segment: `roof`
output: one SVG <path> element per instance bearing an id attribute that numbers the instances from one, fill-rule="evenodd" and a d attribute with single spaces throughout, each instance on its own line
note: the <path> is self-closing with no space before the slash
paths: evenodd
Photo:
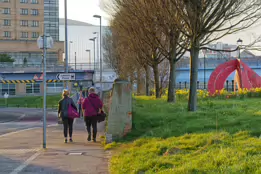
<path id="1" fill-rule="evenodd" d="M 67 24 L 73 26 L 71 25 L 78 26 L 94 26 L 94 25 L 87 23 L 75 20 L 67 19 Z M 65 19 L 63 18 L 59 18 L 59 25 L 65 25 Z"/>

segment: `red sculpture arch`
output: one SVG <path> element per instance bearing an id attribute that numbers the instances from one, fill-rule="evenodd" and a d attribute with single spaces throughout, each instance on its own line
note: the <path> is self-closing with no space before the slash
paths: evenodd
<path id="1" fill-rule="evenodd" d="M 212 73 L 209 80 L 208 85 L 208 92 L 212 95 L 214 94 L 216 90 L 221 90 L 224 88 L 224 84 L 229 75 L 233 72 L 236 71 L 235 78 L 235 84 L 237 84 L 239 89 L 244 88 L 250 89 L 252 88 L 261 87 L 261 77 L 249 67 L 244 63 L 238 59 L 236 59 L 224 63 L 218 66 Z"/>

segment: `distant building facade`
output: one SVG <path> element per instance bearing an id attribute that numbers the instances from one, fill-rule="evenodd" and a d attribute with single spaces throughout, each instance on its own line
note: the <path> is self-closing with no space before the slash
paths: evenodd
<path id="1" fill-rule="evenodd" d="M 55 42 L 53 48 L 48 50 L 47 55 L 47 65 L 59 64 L 63 61 L 64 43 L 65 42 L 59 41 L 59 0 L 0 0 L 0 54 L 8 54 L 16 61 L 11 64 L 0 62 L 0 78 L 4 68 L 12 72 L 18 67 L 26 63 L 26 66 L 42 66 L 42 50 L 39 49 L 36 42 L 38 37 L 43 34 L 44 26 L 46 30 L 46 33 L 52 36 Z M 28 84 L 4 84 L 0 83 L 0 95 L 6 93 L 13 95 L 19 95 L 17 91 L 26 91 L 26 94 L 36 94 L 40 93 L 40 83 Z"/>
<path id="2" fill-rule="evenodd" d="M 75 63 L 76 65 L 76 69 L 86 70 L 93 69 L 93 65 L 95 64 L 95 72 L 94 81 L 98 84 L 100 77 L 100 51 L 100 33 L 99 35 L 100 30 L 100 26 L 93 25 L 88 23 L 68 19 L 68 57 L 71 69 L 75 69 Z M 109 89 L 109 82 L 113 82 L 116 77 L 116 73 L 104 62 L 103 47 L 102 48 L 102 55 L 103 59 L 102 63 L 103 67 L 103 76 L 102 78 L 105 83 L 104 87 L 105 89 L 107 85 Z M 59 20 L 60 30 L 60 40 L 63 41 L 65 40 L 65 26 L 63 18 Z M 102 45 L 105 44 L 103 38 L 107 31 L 108 33 L 110 29 L 106 26 L 102 26 Z M 93 41 L 90 41 L 90 39 L 95 37 L 99 38 L 95 40 L 95 46 Z M 96 34 L 93 33 L 96 32 Z M 95 54 L 95 59 L 94 57 Z"/>

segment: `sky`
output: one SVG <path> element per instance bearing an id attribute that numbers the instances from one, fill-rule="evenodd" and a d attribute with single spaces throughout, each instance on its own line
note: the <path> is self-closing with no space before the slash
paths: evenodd
<path id="1" fill-rule="evenodd" d="M 67 11 L 68 19 L 71 19 L 89 23 L 96 25 L 99 25 L 99 19 L 93 17 L 94 13 L 102 16 L 102 25 L 108 25 L 109 23 L 109 15 L 100 9 L 100 0 L 67 0 L 68 8 L 67 6 Z M 260 24 L 243 31 L 236 34 L 229 35 L 219 40 L 221 42 L 231 44 L 237 44 L 237 41 L 239 38 L 243 40 L 243 45 L 247 45 L 254 41 L 258 36 L 261 36 L 261 26 Z M 60 6 L 60 17 L 64 19 L 64 0 L 59 0 Z M 108 0 L 102 0 L 105 1 L 110 1 Z M 257 45 L 261 45 L 261 42 L 260 44 Z"/>
<path id="2" fill-rule="evenodd" d="M 101 0 L 67 0 L 67 18 L 69 19 L 76 20 L 80 21 L 85 22 L 96 25 L 99 25 L 99 19 L 95 18 L 93 18 L 93 15 L 97 14 L 102 16 L 102 25 L 108 25 L 109 21 L 108 23 L 109 16 L 106 13 L 101 10 L 99 6 L 100 2 L 99 1 Z M 64 0 L 59 0 L 59 4 L 60 10 L 59 14 L 60 18 L 64 18 Z"/>

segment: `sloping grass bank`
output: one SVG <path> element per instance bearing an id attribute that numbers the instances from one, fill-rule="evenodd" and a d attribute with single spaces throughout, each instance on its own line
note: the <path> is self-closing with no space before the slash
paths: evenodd
<path id="1" fill-rule="evenodd" d="M 180 102 L 176 104 L 168 104 L 163 100 L 155 100 L 145 97 L 136 97 L 134 104 L 133 131 L 126 137 L 121 142 L 120 148 L 116 148 L 116 154 L 112 157 L 110 170 L 112 174 L 133 173 L 162 173 L 166 174 L 173 173 L 261 173 L 261 167 L 260 163 L 261 157 L 261 139 L 259 139 L 261 132 L 260 126 L 261 120 L 261 103 L 260 99 L 246 99 L 242 100 L 238 99 L 222 100 L 211 99 L 199 101 L 199 107 L 197 112 L 187 112 L 187 102 Z"/>

